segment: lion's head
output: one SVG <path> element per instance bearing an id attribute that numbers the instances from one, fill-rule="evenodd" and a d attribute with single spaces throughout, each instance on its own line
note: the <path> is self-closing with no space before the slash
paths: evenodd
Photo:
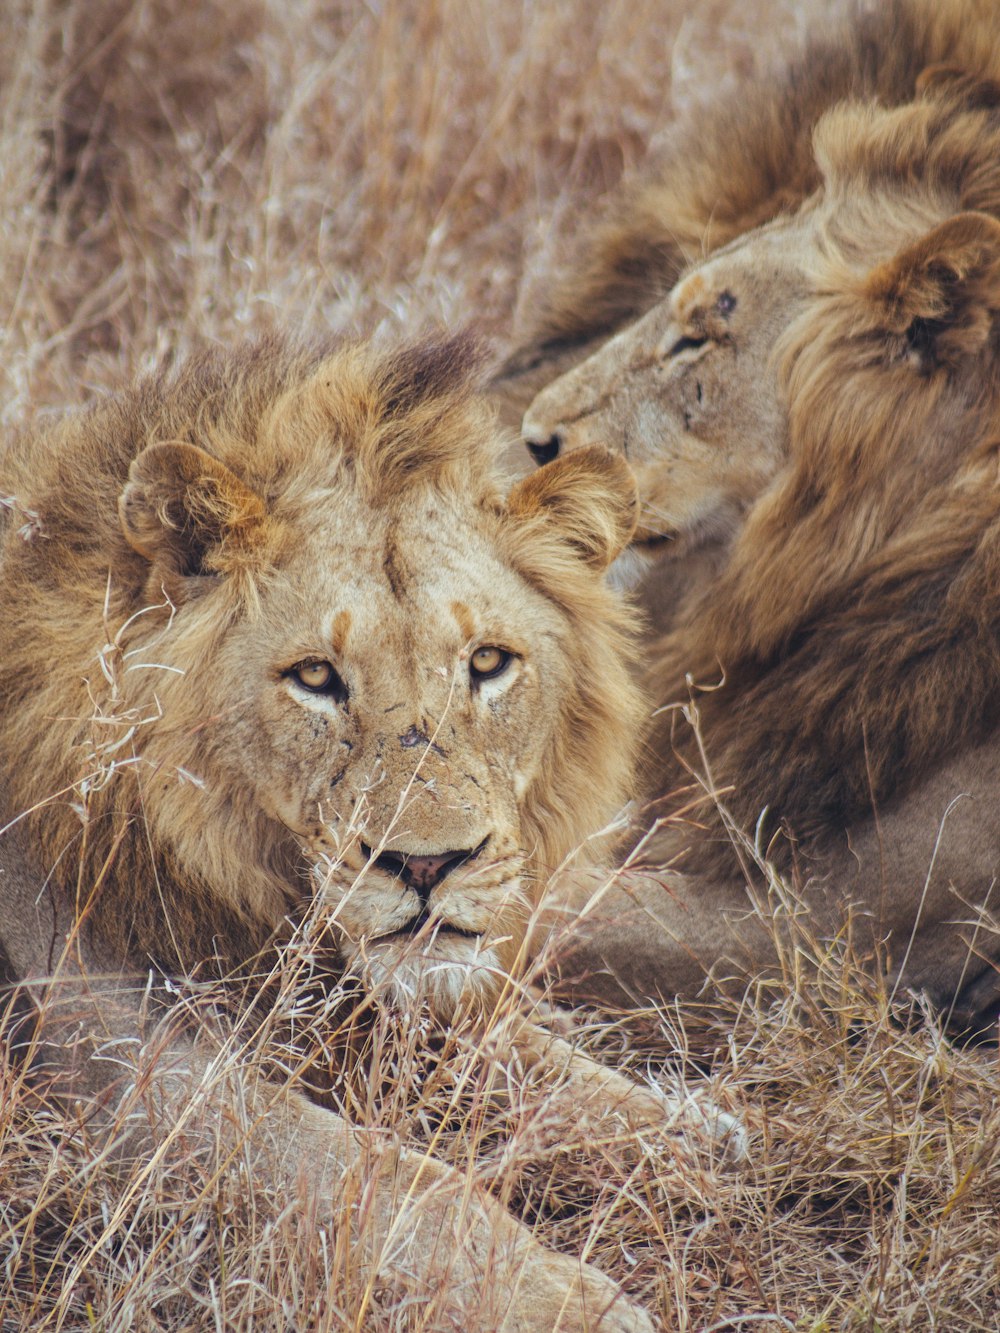
<path id="1" fill-rule="evenodd" d="M 43 802 L 36 821 L 56 873 L 75 885 L 81 823 L 53 793 L 82 790 L 88 882 L 100 883 L 90 912 L 121 949 L 191 966 L 246 931 L 255 942 L 317 895 L 346 963 L 371 978 L 389 977 L 401 999 L 419 987 L 440 1006 L 467 992 L 489 993 L 520 951 L 527 913 L 548 873 L 606 821 L 626 795 L 638 703 L 623 657 L 630 626 L 603 587 L 603 571 L 631 535 L 637 505 L 629 469 L 611 453 L 589 450 L 518 484 L 505 501 L 489 461 L 494 452 L 492 416 L 470 390 L 460 344 L 447 343 L 380 357 L 360 347 L 314 355 L 272 344 L 196 363 L 26 444 L 12 489 L 36 513 L 43 536 L 29 543 L 12 536 L 5 556 L 3 694 L 8 780 L 22 809 Z M 46 685 L 25 664 L 60 661 Z"/>
<path id="2" fill-rule="evenodd" d="M 643 507 L 630 558 L 619 572 L 639 574 L 653 558 L 683 557 L 706 541 L 729 545 L 761 498 L 794 461 L 798 450 L 790 423 L 790 377 L 823 326 L 834 298 L 860 297 L 880 266 L 895 264 L 903 271 L 923 253 L 930 272 L 950 275 L 949 237 L 960 252 L 974 220 L 934 237 L 935 229 L 972 210 L 997 213 L 1000 200 L 987 169 L 996 134 L 991 86 L 937 68 L 923 77 L 921 98 L 897 109 L 847 103 L 826 114 L 815 131 L 815 152 L 823 186 L 797 213 L 750 232 L 688 269 L 665 299 L 581 364 L 540 391 L 524 416 L 523 435 L 536 462 L 544 463 L 582 446 L 598 443 L 623 452 L 637 473 Z M 926 347 L 914 334 L 908 344 L 885 306 L 885 366 L 906 353 L 908 366 L 926 371 L 935 363 L 934 333 L 943 332 L 950 316 L 940 292 L 925 292 L 926 314 L 913 307 Z M 875 356 L 878 316 L 859 302 L 853 336 Z"/>
<path id="3" fill-rule="evenodd" d="M 803 271 L 814 242 L 809 224 L 799 220 L 776 222 L 734 242 L 687 272 L 668 297 L 637 322 L 610 339 L 599 351 L 547 387 L 531 402 L 522 427 L 529 451 L 540 464 L 583 446 L 600 443 L 626 455 L 638 478 L 643 510 L 632 548 L 636 556 L 684 555 L 702 542 L 728 538 L 782 462 L 786 447 L 785 413 L 772 356 L 775 343 L 808 293 Z"/>
<path id="4" fill-rule="evenodd" d="M 687 274 L 667 302 L 572 375 L 548 388 L 527 418 L 537 448 L 572 457 L 572 447 L 600 439 L 629 455 L 642 451 L 643 534 L 690 535 L 719 519 L 732 522 L 726 558 L 682 609 L 651 655 L 651 683 L 662 703 L 688 698 L 690 680 L 714 688 L 699 697 L 701 739 L 730 812 L 751 829 L 765 807 L 800 834 L 847 826 L 907 787 L 943 756 L 984 733 L 996 716 L 997 441 L 1000 412 L 1000 87 L 939 69 L 924 78 L 922 96 L 898 109 L 848 103 L 824 116 L 814 138 L 823 189 L 796 218 L 749 235 Z M 676 716 L 662 709 L 648 736 L 650 794 L 678 789 L 700 753 L 672 728 Z M 638 345 L 661 320 L 667 364 L 627 364 L 619 348 Z M 710 368 L 717 365 L 728 419 L 712 420 L 712 435 L 694 409 L 712 407 Z M 561 385 L 574 392 L 560 409 Z"/>

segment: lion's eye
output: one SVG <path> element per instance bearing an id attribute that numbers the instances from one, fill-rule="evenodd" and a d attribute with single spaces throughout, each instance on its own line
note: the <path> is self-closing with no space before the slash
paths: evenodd
<path id="1" fill-rule="evenodd" d="M 685 335 L 678 339 L 671 347 L 667 353 L 668 357 L 674 357 L 685 351 L 698 349 L 705 345 L 708 341 L 708 337 L 702 336 L 695 337 Z"/>
<path id="2" fill-rule="evenodd" d="M 498 647 L 490 645 L 484 645 L 476 650 L 471 656 L 470 663 L 470 669 L 474 680 L 483 680 L 498 676 L 506 669 L 511 660 L 511 654 Z"/>
<path id="3" fill-rule="evenodd" d="M 302 661 L 292 667 L 287 674 L 293 677 L 296 682 L 311 692 L 333 696 L 344 700 L 347 696 L 346 686 L 330 662 L 323 660 Z"/>

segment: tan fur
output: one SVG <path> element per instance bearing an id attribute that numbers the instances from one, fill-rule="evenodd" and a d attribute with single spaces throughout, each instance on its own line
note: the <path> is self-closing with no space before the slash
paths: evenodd
<path id="1" fill-rule="evenodd" d="M 991 811 L 998 798 L 995 730 L 1000 666 L 998 438 L 1000 433 L 1000 85 L 942 68 L 921 80 L 921 97 L 897 109 L 850 102 L 827 113 L 814 132 L 821 188 L 798 214 L 751 233 L 688 271 L 665 302 L 539 396 L 527 415 L 529 430 L 560 435 L 564 450 L 601 440 L 637 460 L 645 508 L 639 534 L 680 555 L 714 535 L 723 553 L 675 613 L 669 632 L 651 645 L 649 680 L 663 706 L 694 699 L 699 736 L 664 706 L 647 735 L 646 785 L 657 814 L 676 821 L 645 847 L 644 859 L 670 859 L 699 881 L 734 884 L 743 871 L 715 802 L 697 796 L 702 783 L 781 866 L 800 875 L 823 929 L 836 930 L 836 904 L 859 899 L 873 946 L 888 936 L 890 968 L 973 1025 L 988 1019 L 1000 993 L 1000 934 L 987 910 L 1000 859 Z M 696 984 L 689 960 L 720 948 L 758 967 L 767 960 L 769 942 L 748 926 L 734 949 L 719 914 L 740 909 L 743 891 L 687 889 L 684 954 L 666 943 L 657 965 L 662 990 Z M 647 966 L 621 948 L 622 980 Z M 953 817 L 953 799 L 973 802 L 980 815 Z"/>
<path id="2" fill-rule="evenodd" d="M 0 596 L 0 695 L 5 809 L 20 818 L 5 840 L 4 948 L 16 976 L 41 977 L 75 940 L 59 984 L 77 998 L 73 1019 L 94 1045 L 76 1085 L 106 1108 L 122 1062 L 102 1055 L 116 1032 L 127 1052 L 144 1025 L 119 984 L 97 976 L 227 974 L 245 986 L 304 912 L 318 912 L 334 945 L 329 980 L 348 968 L 405 1008 L 426 1004 L 445 1023 L 466 1010 L 487 1016 L 521 954 L 527 916 L 549 874 L 610 819 L 627 796 L 640 700 L 625 663 L 632 625 L 604 588 L 602 576 L 635 527 L 635 485 L 624 463 L 606 451 L 587 451 L 518 485 L 505 503 L 492 471 L 493 415 L 470 390 L 468 347 L 454 340 L 378 356 L 367 348 L 296 347 L 272 339 L 232 353 L 207 354 L 8 448 L 0 488 L 36 517 L 27 533 L 13 519 L 4 539 Z M 505 1328 L 647 1328 L 647 1320 L 596 1272 L 541 1250 L 526 1230 L 443 1166 L 389 1153 L 376 1196 L 385 1236 L 418 1177 L 437 1190 L 412 1222 L 406 1261 L 432 1285 L 438 1245 L 471 1247 L 453 1314 L 468 1321 L 491 1265 L 501 1266 Z M 343 1121 L 292 1091 L 246 1090 L 247 1105 L 277 1145 L 278 1181 L 307 1164 L 320 1192 L 359 1152 Z M 578 1095 L 638 1123 L 666 1122 L 671 1106 L 535 1031 L 518 1039 L 525 1058 L 543 1071 L 572 1066 Z M 181 1037 L 162 1058 L 161 1103 L 181 1106 L 207 1066 Z M 422 897 L 404 860 L 464 854 Z M 495 645 L 512 655 L 505 672 L 475 681 L 470 666 L 477 648 Z M 295 674 L 298 664 L 326 662 L 338 673 L 329 693 L 311 693 Z"/>
<path id="3" fill-rule="evenodd" d="M 753 244 L 739 240 L 690 272 L 661 304 L 539 394 L 524 417 L 525 438 L 538 441 L 559 437 L 563 453 L 594 442 L 620 450 L 627 457 L 639 483 L 643 511 L 627 563 L 641 574 L 654 559 L 682 563 L 702 547 L 729 544 L 747 509 L 776 470 L 785 451 L 784 415 L 769 364 L 775 340 L 787 325 L 792 307 L 806 296 L 803 267 L 815 244 L 807 221 L 781 221 L 753 235 Z M 733 310 L 720 314 L 719 300 L 733 300 Z"/>

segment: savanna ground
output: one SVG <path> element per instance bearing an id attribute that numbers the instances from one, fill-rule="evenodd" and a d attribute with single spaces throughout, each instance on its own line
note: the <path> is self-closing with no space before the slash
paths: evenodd
<path id="1" fill-rule="evenodd" d="M 476 324 L 499 348 L 591 203 L 638 163 L 676 112 L 704 106 L 733 75 L 757 71 L 835 5 L 784 0 L 512 0 L 341 0 L 203 0 L 184 6 L 157 0 L 0 0 L 0 303 L 4 312 L 0 396 L 5 425 L 78 404 L 137 370 L 208 341 L 230 341 L 276 325 L 393 337 L 434 324 Z M 513 1126 L 488 1098 L 489 1062 L 459 1049 L 440 1062 L 424 1054 L 419 1026 L 375 1030 L 387 1079 L 350 1095 L 355 1119 L 446 1155 L 526 1214 L 547 1244 L 586 1254 L 644 1301 L 666 1329 L 995 1330 L 1000 1326 L 1000 1071 L 996 1048 L 956 1049 L 918 1006 L 864 978 L 846 936 L 824 954 L 818 980 L 801 960 L 817 951 L 795 921 L 794 902 L 775 887 L 785 975 L 696 1023 L 673 1013 L 633 1012 L 614 1024 L 590 1015 L 587 1041 L 640 1076 L 707 1076 L 727 1105 L 745 1108 L 752 1156 L 741 1168 L 701 1160 L 679 1168 L 669 1151 L 651 1152 L 637 1165 L 593 1142 L 552 1146 L 537 1115 Z M 107 1170 L 81 1123 L 46 1106 L 12 1066 L 0 1064 L 0 1326 L 4 1329 L 440 1329 L 434 1310 L 360 1278 L 343 1235 L 328 1236 L 288 1201 L 259 1199 L 242 1188 L 235 1165 L 208 1180 L 186 1168 L 181 1125 L 171 1158 L 144 1163 L 125 1183 Z"/>

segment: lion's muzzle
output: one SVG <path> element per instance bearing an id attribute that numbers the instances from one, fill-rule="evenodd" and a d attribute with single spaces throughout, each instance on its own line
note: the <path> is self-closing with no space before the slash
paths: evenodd
<path id="1" fill-rule="evenodd" d="M 426 908 L 431 891 L 452 871 L 478 857 L 484 850 L 489 839 L 487 834 L 478 845 L 470 849 L 447 850 L 436 854 L 411 854 L 397 850 L 383 851 L 377 855 L 365 843 L 361 842 L 361 850 L 368 860 L 416 892 L 422 904 Z"/>

